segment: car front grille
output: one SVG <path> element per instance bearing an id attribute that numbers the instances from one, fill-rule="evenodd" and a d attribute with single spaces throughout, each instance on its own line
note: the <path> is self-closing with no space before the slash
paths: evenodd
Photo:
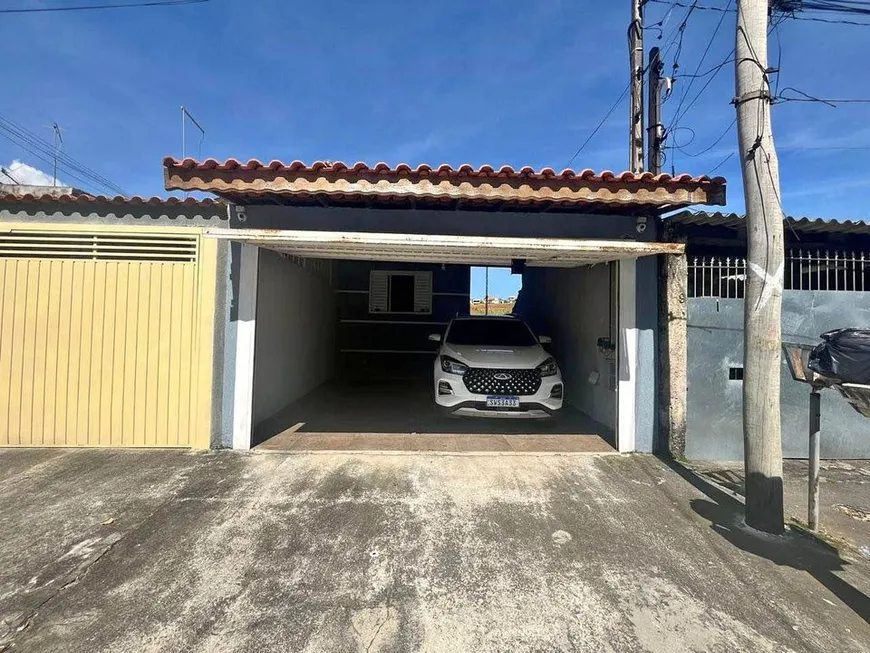
<path id="1" fill-rule="evenodd" d="M 534 395 L 539 389 L 541 385 L 541 377 L 538 369 L 493 369 L 469 368 L 463 376 L 463 381 L 467 389 L 474 394 L 487 395 L 500 395 L 523 396 Z"/>

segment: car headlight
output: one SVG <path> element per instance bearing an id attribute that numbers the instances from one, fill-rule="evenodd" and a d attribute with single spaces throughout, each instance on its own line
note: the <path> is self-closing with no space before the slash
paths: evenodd
<path id="1" fill-rule="evenodd" d="M 442 371 L 453 374 L 462 375 L 468 370 L 468 366 L 454 359 L 447 356 L 440 356 Z"/>
<path id="2" fill-rule="evenodd" d="M 542 377 L 552 376 L 557 374 L 559 370 L 556 362 L 554 358 L 551 357 L 547 359 L 536 368 L 539 372 Z"/>

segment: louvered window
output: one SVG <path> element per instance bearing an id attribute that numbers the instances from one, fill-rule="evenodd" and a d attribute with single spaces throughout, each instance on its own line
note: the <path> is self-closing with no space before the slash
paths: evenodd
<path id="1" fill-rule="evenodd" d="M 38 258 L 84 260 L 131 260 L 177 262 L 196 262 L 198 237 L 172 234 L 142 233 L 110 233 L 67 231 L 38 231 L 17 230 L 0 234 L 0 258 Z"/>
<path id="2" fill-rule="evenodd" d="M 396 271 L 372 270 L 370 278 L 369 301 L 369 312 L 385 314 L 431 314 L 432 308 L 432 271 Z"/>

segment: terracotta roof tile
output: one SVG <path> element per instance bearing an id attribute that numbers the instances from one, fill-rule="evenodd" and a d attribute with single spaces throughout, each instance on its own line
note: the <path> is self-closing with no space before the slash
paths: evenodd
<path id="1" fill-rule="evenodd" d="M 224 203 L 222 201 L 211 198 L 202 199 L 170 197 L 164 198 L 153 196 L 148 198 L 137 196 L 128 197 L 120 196 L 109 197 L 101 195 L 97 196 L 84 193 L 59 195 L 46 194 L 42 195 L 3 193 L 0 197 L 0 202 L 56 203 L 75 204 L 99 204 L 149 206 L 189 206 L 210 207 Z"/>
<path id="2" fill-rule="evenodd" d="M 455 168 L 445 163 L 435 167 L 423 163 L 414 168 L 405 162 L 394 167 L 382 162 L 371 166 L 362 162 L 349 165 L 343 162 L 314 161 L 310 165 L 298 160 L 287 163 L 275 160 L 266 163 L 253 159 L 244 163 L 232 158 L 222 162 L 212 158 L 200 161 L 190 158 L 181 160 L 167 156 L 162 163 L 166 169 L 179 168 L 188 170 L 245 171 L 269 170 L 275 172 L 348 172 L 387 175 L 404 174 L 421 176 L 496 178 L 560 179 L 567 180 L 577 179 L 591 182 L 618 183 L 634 182 L 664 184 L 669 183 L 708 183 L 718 185 L 725 184 L 725 177 L 694 176 L 688 174 L 672 175 L 665 173 L 657 175 L 647 172 L 637 174 L 630 172 L 615 173 L 607 170 L 598 173 L 589 169 L 578 171 L 567 169 L 557 172 L 548 166 L 538 171 L 528 166 L 516 170 L 510 166 L 503 166 L 496 170 L 493 166 L 485 165 L 475 168 L 467 163 Z"/>

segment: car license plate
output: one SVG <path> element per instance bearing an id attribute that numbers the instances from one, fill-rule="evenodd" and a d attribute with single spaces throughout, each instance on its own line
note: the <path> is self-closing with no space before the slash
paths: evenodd
<path id="1" fill-rule="evenodd" d="M 515 396 L 488 396 L 486 400 L 486 406 L 489 408 L 519 408 L 520 404 L 519 397 Z"/>

